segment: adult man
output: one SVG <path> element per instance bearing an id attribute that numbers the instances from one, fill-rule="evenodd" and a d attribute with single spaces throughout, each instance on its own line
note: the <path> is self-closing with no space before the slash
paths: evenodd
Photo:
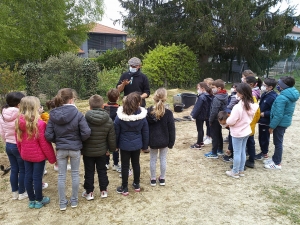
<path id="1" fill-rule="evenodd" d="M 145 74 L 144 74 L 140 71 L 141 65 L 141 60 L 136 57 L 132 57 L 128 62 L 129 66 L 129 71 L 122 74 L 119 81 L 117 85 L 117 89 L 118 89 L 120 93 L 124 91 L 124 97 L 133 92 L 137 92 L 141 94 L 142 102 L 141 106 L 144 107 L 146 106 L 145 98 L 149 97 L 150 93 L 149 83 L 148 79 Z"/>

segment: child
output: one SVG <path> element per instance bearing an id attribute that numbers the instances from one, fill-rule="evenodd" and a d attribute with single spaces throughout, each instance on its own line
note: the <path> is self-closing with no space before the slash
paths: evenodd
<path id="1" fill-rule="evenodd" d="M 229 117 L 227 118 L 226 123 L 230 127 L 230 131 L 232 136 L 233 152 L 234 150 L 233 166 L 232 170 L 226 171 L 226 175 L 235 178 L 244 177 L 244 167 L 246 159 L 246 144 L 248 137 L 251 133 L 250 124 L 252 120 L 254 115 L 258 108 L 258 104 L 256 103 L 254 104 L 251 90 L 250 86 L 244 83 L 240 83 L 236 88 L 237 94 L 237 98 L 240 99 L 239 103 L 234 106 Z"/>
<path id="2" fill-rule="evenodd" d="M 261 86 L 261 90 L 263 94 L 261 95 L 261 99 L 259 104 L 261 112 L 260 118 L 258 122 L 259 124 L 259 136 L 258 136 L 261 153 L 257 154 L 255 157 L 256 160 L 268 159 L 268 154 L 270 138 L 269 128 L 270 120 L 270 114 L 271 108 L 277 96 L 277 94 L 274 90 L 275 87 L 277 83 L 275 79 L 271 78 L 266 78 L 264 81 L 263 85 Z"/>
<path id="3" fill-rule="evenodd" d="M 226 123 L 226 121 L 229 116 L 227 112 L 225 111 L 220 111 L 218 114 L 218 121 L 221 127 L 224 128 L 229 128 L 229 127 Z"/>
<path id="4" fill-rule="evenodd" d="M 20 92 L 9 92 L 6 97 L 6 105 L 2 107 L 0 119 L 0 132 L 2 139 L 6 145 L 6 152 L 8 156 L 11 167 L 10 180 L 11 187 L 12 191 L 12 200 L 20 200 L 24 199 L 28 197 L 27 193 L 25 189 L 24 181 L 25 173 L 24 161 L 21 157 L 17 147 L 15 135 L 15 121 L 18 115 L 19 111 L 19 104 L 22 98 L 26 96 Z"/>
<path id="5" fill-rule="evenodd" d="M 109 101 L 108 103 L 103 105 L 105 110 L 107 111 L 112 121 L 114 121 L 117 114 L 117 110 L 119 106 L 119 104 L 117 104 L 120 94 L 118 90 L 119 89 L 113 88 L 107 92 L 107 96 Z M 113 151 L 113 161 L 114 163 L 112 169 L 118 172 L 121 172 L 121 169 L 119 165 L 119 152 L 117 151 Z M 109 168 L 110 155 L 107 155 L 109 156 L 106 156 L 106 166 L 108 170 Z"/>
<path id="6" fill-rule="evenodd" d="M 272 106 L 270 116 L 270 120 L 269 131 L 272 135 L 273 132 L 273 141 L 275 148 L 274 154 L 272 158 L 264 160 L 265 168 L 270 169 L 281 169 L 281 165 L 283 149 L 283 138 L 285 131 L 291 124 L 292 118 L 295 108 L 296 102 L 299 98 L 299 94 L 298 90 L 294 87 L 295 83 L 295 79 L 289 76 L 285 76 L 280 78 L 276 87 L 280 94 L 275 100 Z"/>
<path id="7" fill-rule="evenodd" d="M 249 84 L 252 89 L 252 95 L 256 98 L 257 102 L 260 98 L 260 88 L 262 84 L 262 80 L 260 78 L 251 76 L 249 76 L 245 78 L 245 83 Z"/>
<path id="8" fill-rule="evenodd" d="M 129 195 L 128 190 L 128 184 L 129 162 L 131 158 L 131 161 L 134 175 L 134 179 L 133 186 L 136 192 L 140 192 L 140 165 L 139 161 L 140 155 L 140 149 L 147 149 L 148 145 L 149 137 L 149 131 L 148 124 L 146 119 L 147 111 L 145 108 L 140 107 L 141 101 L 141 96 L 136 92 L 128 94 L 125 100 L 124 105 L 119 107 L 117 111 L 117 115 L 114 122 L 115 126 L 117 147 L 121 152 L 121 159 L 122 167 L 121 171 L 122 175 L 122 185 L 117 188 L 117 192 L 125 196 Z"/>
<path id="9" fill-rule="evenodd" d="M 47 142 L 44 136 L 44 134 L 46 127 L 46 123 L 41 120 L 39 113 L 40 103 L 39 99 L 33 96 L 28 96 L 23 98 L 20 103 L 19 113 L 18 117 L 16 121 L 16 129 L 17 143 L 19 151 L 21 156 L 24 161 L 25 167 L 25 186 L 28 194 L 29 200 L 29 208 L 34 208 L 38 209 L 42 207 L 50 202 L 50 198 L 43 196 L 42 191 L 42 180 L 46 158 L 52 165 L 56 161 L 55 156 L 54 150 L 51 143 Z"/>
<path id="10" fill-rule="evenodd" d="M 204 134 L 203 125 L 204 121 L 208 120 L 211 104 L 213 96 L 211 89 L 209 88 L 205 82 L 200 82 L 197 86 L 198 98 L 196 103 L 191 113 L 192 120 L 196 120 L 196 124 L 198 135 L 197 142 L 189 147 L 192 149 L 198 149 L 200 150 L 202 146 L 204 146 L 203 138 Z"/>
<path id="11" fill-rule="evenodd" d="M 154 106 L 148 107 L 147 119 L 149 127 L 149 135 L 150 157 L 150 174 L 151 172 L 150 185 L 152 186 L 156 186 L 156 165 L 158 152 L 159 150 L 160 164 L 160 175 L 158 179 L 160 186 L 164 186 L 165 184 L 166 164 L 168 148 L 172 149 L 174 145 L 175 141 L 175 126 L 173 114 L 170 110 L 166 109 L 164 105 L 167 98 L 167 91 L 163 88 L 159 88 L 154 94 Z"/>
<path id="12" fill-rule="evenodd" d="M 80 157 L 82 146 L 82 141 L 85 141 L 90 135 L 91 131 L 82 113 L 78 111 L 75 105 L 76 94 L 75 91 L 70 88 L 60 89 L 54 99 L 56 108 L 52 109 L 50 112 L 50 118 L 48 122 L 45 134 L 46 140 L 56 143 L 56 153 L 58 168 L 58 189 L 60 210 L 65 211 L 68 204 L 65 193 L 65 184 L 66 178 L 68 157 L 70 156 L 72 181 L 72 193 L 70 201 L 71 207 L 74 208 L 78 206 L 78 198 L 79 180 L 80 182 L 79 173 Z"/>
<path id="13" fill-rule="evenodd" d="M 209 120 L 207 120 L 209 119 L 205 120 L 205 124 L 207 129 L 206 130 L 206 136 L 203 138 L 204 144 L 205 145 L 211 144 L 212 142 L 211 134 L 210 129 Z M 202 81 L 205 82 L 210 89 L 211 89 L 212 82 L 215 81 L 211 78 L 207 78 Z M 210 113 L 210 108 L 209 111 Z"/>
<path id="14" fill-rule="evenodd" d="M 228 95 L 226 91 L 225 89 L 224 91 L 224 81 L 220 79 L 218 79 L 213 82 L 212 83 L 212 91 L 214 95 L 214 97 L 212 101 L 209 119 L 210 129 L 211 129 L 212 143 L 212 151 L 205 154 L 206 159 L 207 158 L 218 158 L 218 155 L 222 155 L 223 153 L 223 143 L 222 130 L 220 124 L 219 125 L 217 114 L 218 116 L 219 111 L 225 111 L 227 106 L 228 100 Z"/>
<path id="15" fill-rule="evenodd" d="M 94 95 L 90 97 L 89 102 L 90 110 L 86 113 L 85 117 L 89 126 L 91 130 L 91 136 L 87 140 L 83 142 L 82 152 L 85 172 L 84 179 L 85 177 L 84 186 L 85 191 L 81 195 L 88 200 L 94 199 L 94 181 L 95 167 L 96 165 L 101 196 L 101 198 L 106 198 L 108 193 L 107 192 L 107 187 L 109 183 L 107 174 L 106 163 L 106 154 L 108 149 L 112 152 L 116 150 L 116 139 L 115 134 L 114 125 L 112 120 L 107 113 L 103 108 L 103 104 L 104 102 L 102 97 L 98 95 Z"/>

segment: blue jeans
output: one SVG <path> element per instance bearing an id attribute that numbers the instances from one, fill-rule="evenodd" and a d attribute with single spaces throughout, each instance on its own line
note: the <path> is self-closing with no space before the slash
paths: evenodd
<path id="1" fill-rule="evenodd" d="M 249 136 L 244 136 L 246 137 L 237 138 L 239 137 L 232 137 L 232 142 L 234 154 L 233 163 L 233 173 L 237 174 L 238 173 L 241 171 L 244 171 L 244 168 L 246 160 L 246 144 Z"/>
<path id="2" fill-rule="evenodd" d="M 68 157 L 70 157 L 71 168 L 72 184 L 72 189 L 71 202 L 78 202 L 78 196 L 79 184 L 80 180 L 79 173 L 80 159 L 81 153 L 80 151 L 60 149 L 61 150 L 57 150 L 57 155 L 56 153 L 58 168 L 58 185 L 59 203 L 62 207 L 66 206 L 68 202 L 66 198 L 65 191 L 66 176 L 67 170 Z"/>
<path id="3" fill-rule="evenodd" d="M 16 144 L 6 142 L 6 152 L 8 156 L 10 163 L 11 167 L 10 176 L 10 180 L 12 192 L 18 191 L 20 195 L 21 194 L 25 192 L 25 181 L 24 183 L 25 175 L 25 168 L 23 159 L 21 157 Z"/>
<path id="4" fill-rule="evenodd" d="M 25 167 L 25 185 L 28 195 L 30 201 L 42 201 L 43 197 L 42 192 L 42 178 L 44 173 L 45 161 L 46 160 L 39 162 L 34 162 L 24 161 Z"/>
<path id="5" fill-rule="evenodd" d="M 273 162 L 277 165 L 279 165 L 280 164 L 282 160 L 283 146 L 283 138 L 286 128 L 287 127 L 283 127 L 277 126 L 273 131 L 273 142 L 275 146 L 274 154 L 272 158 Z"/>

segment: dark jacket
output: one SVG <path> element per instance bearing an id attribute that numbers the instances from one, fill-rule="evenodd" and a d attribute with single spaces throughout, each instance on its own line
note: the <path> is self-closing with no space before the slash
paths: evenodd
<path id="1" fill-rule="evenodd" d="M 114 125 L 112 120 L 104 109 L 98 109 L 94 109 L 87 111 L 85 117 L 89 126 L 91 130 L 91 135 L 87 140 L 83 142 L 82 155 L 90 157 L 97 157 L 105 155 L 107 151 L 114 152 L 116 149 L 116 139 L 115 134 Z"/>
<path id="2" fill-rule="evenodd" d="M 228 94 L 226 93 L 218 93 L 214 95 L 214 97 L 212 101 L 210 115 L 209 119 L 209 123 L 211 123 L 216 120 L 217 120 L 217 116 L 220 111 L 226 111 L 226 109 L 228 101 Z"/>
<path id="3" fill-rule="evenodd" d="M 237 92 L 232 92 L 230 96 L 228 98 L 228 104 L 226 108 L 226 112 L 231 113 L 231 111 L 234 105 L 235 106 L 239 101 L 236 97 Z"/>
<path id="4" fill-rule="evenodd" d="M 203 93 L 199 95 L 193 109 L 191 113 L 191 116 L 193 119 L 206 120 L 209 118 L 211 104 L 212 102 L 213 96 L 210 95 L 206 93 Z"/>
<path id="5" fill-rule="evenodd" d="M 270 114 L 273 103 L 275 100 L 277 96 L 277 94 L 276 92 L 272 90 L 273 91 L 263 93 L 260 100 L 259 105 L 261 113 L 263 112 L 264 113 L 264 117 L 260 117 L 259 121 L 258 122 L 259 124 L 268 125 L 270 124 Z"/>
<path id="6" fill-rule="evenodd" d="M 149 145 L 151 149 L 158 149 L 167 147 L 171 149 L 174 145 L 175 141 L 175 126 L 173 114 L 170 110 L 166 109 L 165 110 L 165 114 L 158 121 L 156 118 L 151 112 L 153 108 L 152 106 L 147 109 L 148 113 L 147 114 L 147 119 L 149 127 Z"/>
<path id="7" fill-rule="evenodd" d="M 137 72 L 133 73 L 129 72 L 129 71 L 122 74 L 118 83 L 117 86 L 121 84 L 123 80 L 127 79 L 132 81 L 132 82 L 124 87 L 124 96 L 126 96 L 131 93 L 133 92 L 137 92 L 140 94 L 147 93 L 148 97 L 150 94 L 149 82 L 147 76 L 140 71 L 140 68 Z M 141 107 L 145 107 L 146 103 L 144 98 L 142 101 Z"/>
<path id="8" fill-rule="evenodd" d="M 112 120 L 114 121 L 117 114 L 117 110 L 119 106 L 117 103 L 113 103 L 109 102 L 106 104 L 104 104 L 104 108 L 107 112 Z"/>
<path id="9" fill-rule="evenodd" d="M 146 109 L 141 107 L 136 113 L 132 115 L 128 115 L 122 112 L 124 107 L 120 106 L 117 111 L 117 115 L 114 122 L 116 135 L 117 148 L 120 148 L 121 150 L 132 151 L 140 149 L 147 149 L 149 141 L 149 131 L 148 124 L 146 119 L 147 111 Z"/>
<path id="10" fill-rule="evenodd" d="M 82 141 L 84 141 L 91 135 L 91 130 L 88 125 L 82 113 L 78 111 L 74 105 L 67 104 L 62 106 L 55 108 L 50 111 L 50 118 L 48 122 L 46 127 L 45 136 L 47 140 L 56 144 L 56 149 L 78 150 L 78 151 L 82 149 Z"/>

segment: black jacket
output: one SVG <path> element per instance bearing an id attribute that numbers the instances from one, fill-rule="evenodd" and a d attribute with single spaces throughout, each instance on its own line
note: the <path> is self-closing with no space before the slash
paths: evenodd
<path id="1" fill-rule="evenodd" d="M 273 91 L 263 93 L 260 100 L 259 105 L 261 113 L 263 112 L 264 113 L 264 117 L 260 117 L 259 121 L 258 122 L 259 124 L 268 125 L 270 124 L 270 114 L 273 103 L 277 97 L 277 93 L 276 92 L 272 90 Z"/>
<path id="2" fill-rule="evenodd" d="M 204 120 L 208 120 L 210 111 L 211 104 L 213 97 L 206 93 L 203 93 L 199 95 L 194 107 L 191 113 L 192 118 L 195 119 Z"/>
<path id="3" fill-rule="evenodd" d="M 166 109 L 165 108 L 165 113 L 163 117 L 158 120 L 156 118 L 151 112 L 153 107 L 152 106 L 147 109 L 147 119 L 149 127 L 149 144 L 150 148 L 155 149 L 163 148 L 167 147 L 171 149 L 174 145 L 175 141 L 175 125 L 174 121 L 173 114 L 170 110 Z"/>
<path id="4" fill-rule="evenodd" d="M 215 94 L 213 99 L 212 101 L 210 115 L 209 119 L 209 123 L 211 123 L 219 118 L 217 116 L 220 111 L 226 111 L 228 100 L 228 94 L 226 93 L 218 93 L 216 94 Z"/>

